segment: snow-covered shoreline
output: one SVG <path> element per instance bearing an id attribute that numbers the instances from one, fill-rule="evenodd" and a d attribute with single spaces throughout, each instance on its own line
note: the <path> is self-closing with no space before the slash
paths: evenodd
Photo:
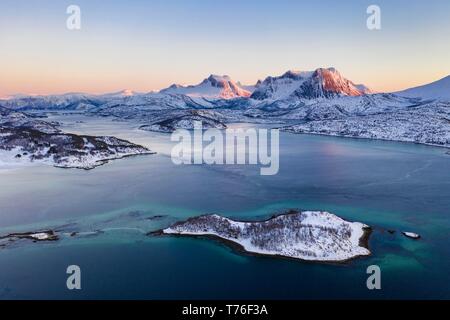
<path id="1" fill-rule="evenodd" d="M 371 255 L 367 243 L 371 228 L 363 223 L 346 221 L 331 213 L 319 211 L 291 211 L 287 213 L 276 216 L 264 221 L 245 222 L 232 220 L 218 215 L 207 215 L 191 218 L 186 221 L 177 223 L 168 228 L 161 230 L 160 233 L 167 235 L 202 237 L 213 237 L 232 245 L 240 247 L 246 253 L 290 258 L 308 261 L 327 262 L 344 262 L 362 256 Z"/>
<path id="2" fill-rule="evenodd" d="M 335 119 L 325 119 L 309 121 L 302 123 L 283 127 L 279 129 L 286 132 L 301 134 L 310 134 L 340 137 L 377 140 L 414 143 L 438 147 L 450 148 L 450 122 L 449 118 L 450 106 L 446 104 L 437 104 L 424 107 L 419 112 L 416 110 L 410 110 L 393 113 L 394 112 L 360 116 L 353 116 Z"/>
<path id="3" fill-rule="evenodd" d="M 399 143 L 403 143 L 414 144 L 433 147 L 437 147 L 450 150 L 450 145 L 444 145 L 427 143 L 423 143 L 414 141 L 406 140 L 399 140 L 380 138 L 372 138 L 359 136 L 343 135 L 327 133 L 309 132 L 296 132 L 282 129 L 282 131 L 293 134 L 301 134 L 319 136 L 330 137 L 334 137 L 346 139 L 356 139 L 363 140 L 378 141 L 376 140 L 382 141 Z M 450 151 L 446 153 L 450 155 Z"/>
<path id="4" fill-rule="evenodd" d="M 0 166 L 6 167 L 23 166 L 31 164 L 43 164 L 63 168 L 92 169 L 113 160 L 136 155 L 155 154 L 145 147 L 111 136 L 96 136 L 80 135 L 62 132 L 55 123 L 41 120 L 37 120 L 29 115 L 0 108 L 0 162 Z"/>
<path id="5" fill-rule="evenodd" d="M 82 136 L 68 135 L 61 133 L 41 138 L 38 145 L 31 141 L 24 145 L 16 145 L 13 141 L 10 143 L 4 142 L 0 147 L 0 166 L 7 167 L 18 167 L 36 164 L 50 165 L 59 168 L 67 168 L 90 170 L 107 163 L 110 161 L 138 155 L 156 154 L 144 147 L 113 137 L 105 137 L 101 136 L 88 138 L 96 144 L 94 145 L 91 141 L 77 146 L 78 138 L 83 138 Z M 43 143 L 48 143 L 50 147 L 42 147 Z"/>

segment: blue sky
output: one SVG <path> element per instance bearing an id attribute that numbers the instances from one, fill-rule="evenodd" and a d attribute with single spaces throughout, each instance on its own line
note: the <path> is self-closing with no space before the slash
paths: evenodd
<path id="1" fill-rule="evenodd" d="M 184 84 L 199 82 L 210 73 L 226 74 L 245 83 L 252 83 L 269 75 L 278 75 L 289 69 L 310 70 L 320 67 L 334 66 L 346 77 L 358 83 L 364 83 L 375 89 L 392 91 L 436 80 L 450 74 L 450 0 L 421 1 L 401 0 L 379 1 L 354 0 L 350 1 L 257 1 L 169 0 L 159 1 L 45 0 L 1 0 L 0 5 L 0 40 L 2 56 L 0 60 L 0 96 L 21 92 L 30 93 L 58 93 L 71 91 L 106 92 L 128 88 L 140 91 L 156 90 L 175 82 Z M 382 30 L 370 32 L 366 27 L 366 9 L 371 3 L 381 6 Z M 82 29 L 78 31 L 66 30 L 66 7 L 71 4 L 79 5 L 82 13 Z"/>

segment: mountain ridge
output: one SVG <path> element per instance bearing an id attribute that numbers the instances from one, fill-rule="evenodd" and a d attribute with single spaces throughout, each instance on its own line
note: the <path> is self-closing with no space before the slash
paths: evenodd
<path id="1" fill-rule="evenodd" d="M 433 82 L 415 87 L 409 88 L 401 91 L 395 92 L 395 94 L 408 97 L 418 97 L 430 99 L 430 98 L 437 99 L 450 99 L 450 75 L 447 76 Z"/>
<path id="2" fill-rule="evenodd" d="M 200 83 L 196 85 L 191 85 L 185 86 L 177 84 L 174 84 L 165 89 L 160 90 L 159 93 L 180 94 L 184 94 L 193 97 L 199 97 L 229 99 L 244 97 L 250 97 L 251 92 L 241 87 L 239 83 L 232 80 L 228 75 L 219 75 L 212 74 Z"/>
<path id="3" fill-rule="evenodd" d="M 60 94 L 37 95 L 33 94 L 18 94 L 1 97 L 0 101 L 7 105 L 7 101 L 22 101 L 31 103 L 40 100 L 49 104 L 63 104 L 68 101 L 81 100 L 115 99 L 158 94 L 185 95 L 195 98 L 218 99 L 229 100 L 239 98 L 249 98 L 255 100 L 278 100 L 287 99 L 290 95 L 305 99 L 324 98 L 334 98 L 338 96 L 356 96 L 389 93 L 406 97 L 432 99 L 450 99 L 450 75 L 433 82 L 395 92 L 376 92 L 364 84 L 357 84 L 346 78 L 334 67 L 318 68 L 313 71 L 305 71 L 289 70 L 279 76 L 269 76 L 262 80 L 258 80 L 254 85 L 244 85 L 239 81 L 235 81 L 228 76 L 211 74 L 201 82 L 195 85 L 186 85 L 174 84 L 159 91 L 137 92 L 130 89 L 124 89 L 116 92 L 97 94 L 78 92 L 71 92 Z"/>

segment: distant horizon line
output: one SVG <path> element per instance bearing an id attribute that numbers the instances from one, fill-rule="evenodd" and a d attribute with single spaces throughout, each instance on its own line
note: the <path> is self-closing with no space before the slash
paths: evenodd
<path id="1" fill-rule="evenodd" d="M 211 76 L 219 76 L 223 77 L 228 76 L 233 81 L 243 86 L 253 86 L 269 77 L 278 77 L 290 72 L 313 72 L 319 69 L 336 69 L 340 74 L 340 71 L 333 67 L 321 67 L 313 70 L 307 71 L 292 69 L 287 70 L 279 75 L 273 76 L 267 76 L 263 79 L 259 79 L 252 84 L 244 84 L 240 81 L 235 79 L 227 74 L 220 75 L 216 73 L 212 73 L 205 77 L 197 83 L 193 84 L 183 84 L 174 82 L 167 86 L 163 86 L 162 88 L 149 90 L 148 91 L 136 90 L 129 88 L 121 88 L 113 89 L 101 92 L 99 91 L 95 92 L 83 91 L 65 91 L 49 93 L 27 93 L 21 92 L 12 94 L 0 95 L 0 99 L 4 100 L 8 100 L 16 98 L 20 98 L 20 96 L 27 97 L 63 96 L 66 95 L 88 95 L 99 96 L 111 94 L 118 94 L 127 91 L 129 91 L 135 94 L 146 94 L 159 93 L 163 90 L 168 88 L 173 85 L 177 85 L 185 87 L 190 86 L 195 86 L 201 84 L 201 82 L 207 79 Z M 450 76 L 450 74 L 447 74 L 429 82 L 408 87 L 398 90 L 390 91 L 383 91 L 373 90 L 372 94 L 393 93 L 399 92 L 413 88 L 419 87 L 440 81 Z M 356 83 L 345 77 L 344 78 L 352 82 L 356 85 L 364 85 L 370 89 L 373 88 L 363 83 Z"/>

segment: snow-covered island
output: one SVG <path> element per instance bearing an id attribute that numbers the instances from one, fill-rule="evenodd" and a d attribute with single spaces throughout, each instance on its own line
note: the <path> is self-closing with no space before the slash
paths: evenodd
<path id="1" fill-rule="evenodd" d="M 173 112 L 168 118 L 160 120 L 159 119 L 151 124 L 147 125 L 143 125 L 139 127 L 142 130 L 160 132 L 165 133 L 169 133 L 173 132 L 178 129 L 193 130 L 195 126 L 195 122 L 202 122 L 202 129 L 208 129 L 212 128 L 219 129 L 226 129 L 227 127 L 223 122 L 225 118 L 216 112 L 208 110 L 190 110 L 184 111 Z"/>
<path id="2" fill-rule="evenodd" d="M 211 237 L 223 241 L 234 248 L 251 254 L 266 255 L 320 262 L 343 262 L 357 257 L 370 255 L 371 253 L 368 248 L 368 239 L 372 229 L 363 223 L 346 221 L 331 213 L 320 211 L 298 211 L 292 210 L 284 214 L 278 215 L 264 221 L 254 221 L 250 222 L 236 221 L 214 214 L 194 217 L 182 222 L 178 222 L 168 228 L 152 233 L 168 235 Z"/>
<path id="3" fill-rule="evenodd" d="M 419 234 L 411 232 L 402 232 L 403 235 L 409 238 L 416 239 L 416 240 L 421 238 L 421 236 Z"/>
<path id="4" fill-rule="evenodd" d="M 115 137 L 103 136 L 88 136 L 65 133 L 58 129 L 56 124 L 33 118 L 21 112 L 14 112 L 4 109 L 0 109 L 0 162 L 8 164 L 24 164 L 34 162 L 52 165 L 56 167 L 67 168 L 92 169 L 114 159 L 118 159 L 134 155 L 153 154 L 149 149 Z"/>

